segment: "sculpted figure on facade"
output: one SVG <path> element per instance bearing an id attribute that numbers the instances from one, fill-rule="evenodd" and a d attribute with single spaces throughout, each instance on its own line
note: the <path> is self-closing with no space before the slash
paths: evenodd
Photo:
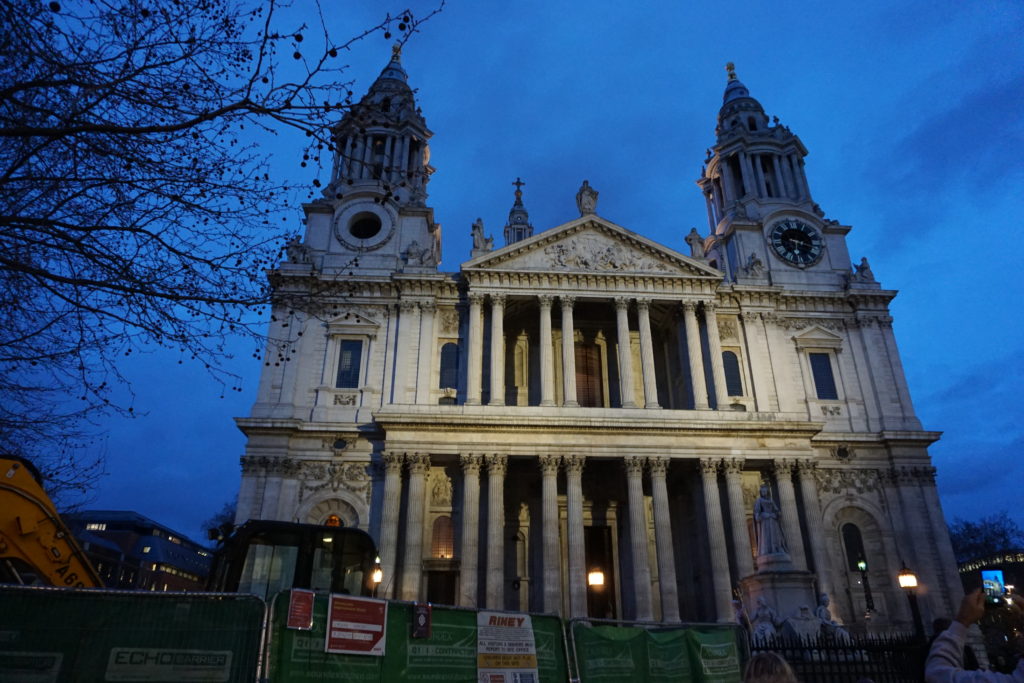
<path id="1" fill-rule="evenodd" d="M 576 196 L 576 201 L 581 217 L 586 215 L 595 213 L 597 200 L 598 196 L 598 192 L 592 188 L 587 180 L 584 181 Z"/>
<path id="2" fill-rule="evenodd" d="M 780 509 L 769 496 L 769 486 L 765 484 L 760 487 L 760 495 L 755 502 L 753 510 L 757 543 L 757 553 L 759 558 L 770 555 L 789 553 L 780 522 Z"/>
<path id="3" fill-rule="evenodd" d="M 773 638 L 777 633 L 777 628 L 778 620 L 776 612 L 768 603 L 764 596 L 757 597 L 757 609 L 755 610 L 751 619 L 752 631 L 751 635 L 754 640 L 763 640 Z"/>
<path id="4" fill-rule="evenodd" d="M 691 257 L 695 259 L 704 259 L 705 255 L 704 244 L 704 240 L 697 231 L 696 227 L 691 229 L 690 233 L 686 236 L 685 241 L 690 247 L 691 253 Z"/>
<path id="5" fill-rule="evenodd" d="M 295 234 L 288 242 L 285 248 L 288 262 L 295 264 L 308 264 L 311 262 L 310 257 L 310 249 L 308 245 L 304 244 L 299 236 Z"/>
<path id="6" fill-rule="evenodd" d="M 855 267 L 854 280 L 860 282 L 875 282 L 876 280 L 866 257 L 862 257 L 861 262 Z"/>
<path id="7" fill-rule="evenodd" d="M 744 272 L 750 277 L 758 278 L 764 275 L 765 268 L 763 263 L 756 253 L 752 252 L 751 253 L 747 262 L 744 266 Z"/>
<path id="8" fill-rule="evenodd" d="M 472 225 L 471 233 L 473 249 L 488 252 L 493 250 L 493 236 L 487 237 L 484 236 L 482 218 L 477 218 Z"/>

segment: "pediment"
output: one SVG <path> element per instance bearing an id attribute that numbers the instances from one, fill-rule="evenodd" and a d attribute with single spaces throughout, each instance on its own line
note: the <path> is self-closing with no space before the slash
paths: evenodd
<path id="1" fill-rule="evenodd" d="M 594 273 L 607 275 L 622 274 L 634 274 L 695 277 L 719 280 L 722 276 L 719 271 L 698 260 L 693 259 L 617 225 L 594 216 L 587 216 L 475 258 L 463 264 L 463 270 L 485 270 Z"/>
<path id="2" fill-rule="evenodd" d="M 331 334 L 340 334 L 363 335 L 372 336 L 376 334 L 380 326 L 378 322 L 352 311 L 347 312 L 338 316 L 327 322 L 328 332 Z"/>
<path id="3" fill-rule="evenodd" d="M 798 348 L 841 348 L 843 340 L 841 336 L 834 333 L 818 325 L 813 325 L 812 327 L 792 337 Z"/>

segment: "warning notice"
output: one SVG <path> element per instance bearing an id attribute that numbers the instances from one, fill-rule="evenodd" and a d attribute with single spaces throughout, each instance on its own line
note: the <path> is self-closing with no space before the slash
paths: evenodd
<path id="1" fill-rule="evenodd" d="M 286 627 L 290 629 L 305 630 L 311 630 L 313 623 L 313 613 L 315 594 L 313 591 L 305 589 L 298 589 L 292 588 L 290 594 L 288 612 Z"/>
<path id="2" fill-rule="evenodd" d="M 328 622 L 325 651 L 329 653 L 361 654 L 383 656 L 385 652 L 385 642 L 387 603 L 383 600 L 331 594 L 329 603 Z"/>
<path id="3" fill-rule="evenodd" d="M 477 658 L 478 681 L 482 683 L 533 683 L 538 681 L 536 648 L 531 618 L 525 614 L 486 612 L 478 612 Z"/>

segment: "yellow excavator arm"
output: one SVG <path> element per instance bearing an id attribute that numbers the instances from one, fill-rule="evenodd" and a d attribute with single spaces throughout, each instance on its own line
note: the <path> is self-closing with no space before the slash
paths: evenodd
<path id="1" fill-rule="evenodd" d="M 103 582 L 63 522 L 41 484 L 33 466 L 21 458 L 10 456 L 0 456 L 0 581 L 25 582 L 26 576 L 34 574 L 41 582 L 55 586 L 82 587 L 103 587 Z"/>

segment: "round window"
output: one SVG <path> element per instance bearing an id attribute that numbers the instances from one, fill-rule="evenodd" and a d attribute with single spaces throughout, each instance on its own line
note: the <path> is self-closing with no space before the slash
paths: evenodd
<path id="1" fill-rule="evenodd" d="M 382 225 L 381 219 L 376 214 L 369 212 L 362 212 L 353 217 L 349 227 L 349 231 L 352 236 L 358 239 L 365 240 L 373 237 L 380 232 Z"/>

